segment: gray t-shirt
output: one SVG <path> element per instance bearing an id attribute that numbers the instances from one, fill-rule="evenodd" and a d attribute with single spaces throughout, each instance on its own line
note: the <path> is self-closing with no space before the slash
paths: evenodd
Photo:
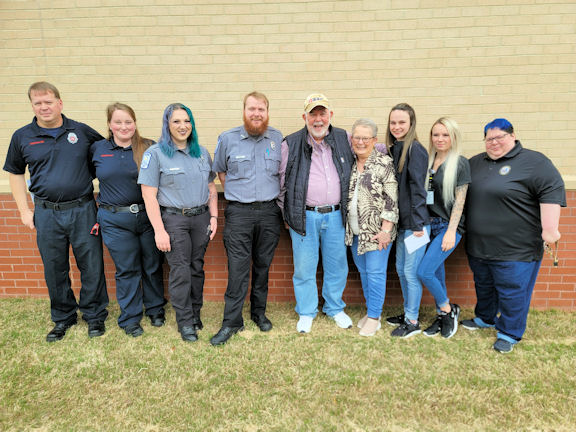
<path id="1" fill-rule="evenodd" d="M 269 127 L 264 135 L 257 137 L 250 136 L 242 126 L 227 130 L 219 136 L 214 160 L 213 171 L 225 173 L 225 198 L 230 201 L 236 201 L 247 203 L 273 200 L 277 198 L 280 190 L 279 168 L 281 159 L 281 152 L 282 134 L 277 129 Z"/>
<path id="2" fill-rule="evenodd" d="M 196 207 L 207 203 L 209 198 L 208 183 L 213 182 L 216 175 L 212 170 L 212 162 L 209 152 L 201 146 L 201 156 L 197 158 L 192 157 L 187 151 L 177 150 L 171 158 L 165 155 L 156 143 L 144 153 L 137 183 L 158 188 L 158 201 L 160 205 L 165 207 L 186 208 Z"/>

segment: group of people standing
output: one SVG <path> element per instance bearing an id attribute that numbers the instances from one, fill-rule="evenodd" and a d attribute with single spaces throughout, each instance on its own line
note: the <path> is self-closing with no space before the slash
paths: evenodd
<path id="1" fill-rule="evenodd" d="M 269 101 L 263 93 L 253 92 L 244 97 L 243 125 L 220 134 L 214 157 L 199 143 L 192 110 L 180 103 L 171 104 L 164 110 L 162 131 L 157 143 L 139 136 L 135 113 L 128 105 L 116 103 L 107 108 L 109 136 L 105 138 L 87 125 L 65 118 L 58 89 L 48 82 L 37 82 L 27 92 L 36 118 L 14 133 L 4 167 L 24 225 L 36 230 L 55 325 L 46 338 L 48 342 L 59 341 L 76 322 L 78 308 L 87 324 L 90 338 L 104 335 L 108 298 L 103 270 L 102 240 L 108 249 L 116 267 L 117 298 L 121 311 L 117 324 L 131 337 L 143 335 L 141 320 L 145 312 L 154 327 L 166 323 L 162 265 L 164 255 L 170 267 L 168 290 L 182 340 L 194 343 L 203 327 L 202 319 L 205 251 L 218 229 L 218 196 L 214 180 L 218 176 L 227 201 L 223 238 L 228 260 L 228 277 L 222 326 L 209 342 L 220 346 L 245 327 L 241 310 L 250 287 L 250 317 L 263 333 L 274 326 L 266 314 L 269 269 L 284 225 L 289 231 L 292 243 L 298 333 L 310 333 L 318 310 L 317 269 L 322 258 L 322 311 L 342 329 L 353 327 L 342 298 L 348 275 L 347 245 L 360 275 L 368 313 L 358 323 L 361 336 L 373 336 L 380 330 L 389 255 L 395 240 L 396 268 L 404 297 L 403 313 L 384 320 L 395 327 L 391 336 L 406 338 L 422 332 L 418 316 L 423 283 L 434 297 L 438 316 L 423 333 L 451 338 L 458 329 L 460 307 L 448 299 L 444 262 L 467 232 L 466 247 L 477 293 L 476 317 L 461 323 L 469 330 L 496 327 L 495 350 L 508 353 L 523 336 L 532 293 L 545 245 L 558 242 L 560 207 L 567 205 L 561 176 L 546 156 L 522 147 L 507 119 L 495 119 L 484 128 L 486 151 L 468 160 L 459 154 L 461 135 L 455 120 L 440 117 L 431 127 L 428 152 L 417 138 L 415 110 L 403 102 L 390 110 L 384 144 L 378 143 L 378 126 L 370 119 L 358 119 L 349 133 L 332 125 L 333 112 L 330 101 L 323 94 L 312 94 L 304 101 L 304 128 L 285 137 L 269 124 Z M 82 285 L 78 303 L 70 287 L 68 250 L 71 244 L 81 275 Z M 30 191 L 34 197 L 34 211 L 28 207 L 25 168 L 30 171 Z M 92 178 L 99 179 L 98 207 L 94 201 Z"/>

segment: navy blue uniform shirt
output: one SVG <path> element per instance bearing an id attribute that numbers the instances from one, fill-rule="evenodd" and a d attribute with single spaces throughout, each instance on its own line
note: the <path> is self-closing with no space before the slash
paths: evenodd
<path id="1" fill-rule="evenodd" d="M 142 204 L 143 202 L 140 185 L 137 184 L 138 174 L 138 168 L 133 158 L 133 152 L 131 146 L 125 148 L 118 146 L 111 140 L 104 139 L 94 143 L 91 148 L 91 152 L 92 156 L 91 160 L 95 170 L 95 174 L 99 181 L 100 186 L 100 190 L 97 201 L 101 204 L 116 206 L 128 206 L 132 204 Z"/>
<path id="2" fill-rule="evenodd" d="M 485 152 L 475 156 L 469 160 L 472 180 L 468 190 L 466 207 L 467 225 L 467 236 L 466 249 L 468 254 L 477 258 L 489 260 L 530 262 L 542 260 L 543 254 L 543 241 L 541 237 L 542 227 L 540 213 L 540 204 L 545 203 L 566 206 L 566 197 L 563 179 L 558 171 L 549 159 L 541 153 L 523 148 L 518 139 L 513 149 L 497 160 L 490 159 Z"/>
<path id="3" fill-rule="evenodd" d="M 89 159 L 90 155 L 89 150 L 91 143 L 104 139 L 98 132 L 85 124 L 69 119 L 62 114 L 63 122 L 62 129 L 56 137 L 51 136 L 37 125 L 36 118 L 29 124 L 19 129 L 13 134 L 7 154 L 4 170 L 10 173 L 19 175 L 24 174 L 27 165 L 30 173 L 30 190 L 37 198 L 54 202 L 62 202 L 74 200 L 93 193 L 93 175 L 90 169 Z"/>

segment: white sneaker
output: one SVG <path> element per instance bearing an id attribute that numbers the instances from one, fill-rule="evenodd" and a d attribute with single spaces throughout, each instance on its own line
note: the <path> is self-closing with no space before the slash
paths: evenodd
<path id="1" fill-rule="evenodd" d="M 309 316 L 300 316 L 299 320 L 297 324 L 297 331 L 300 333 L 310 333 L 312 327 L 313 321 L 314 318 Z"/>
<path id="2" fill-rule="evenodd" d="M 340 328 L 346 329 L 351 328 L 353 324 L 351 318 L 343 311 L 342 311 L 331 317 L 336 323 Z"/>

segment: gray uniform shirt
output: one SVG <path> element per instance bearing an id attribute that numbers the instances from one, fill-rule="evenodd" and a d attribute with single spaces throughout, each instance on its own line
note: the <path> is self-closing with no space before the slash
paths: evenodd
<path id="1" fill-rule="evenodd" d="M 201 146 L 201 158 L 195 158 L 186 152 L 179 150 L 175 152 L 172 158 L 165 155 L 156 143 L 144 153 L 137 183 L 158 188 L 157 198 L 160 205 L 165 207 L 186 208 L 196 207 L 207 203 L 209 198 L 208 183 L 212 182 L 216 175 L 212 170 L 212 160 L 207 150 Z"/>
<path id="2" fill-rule="evenodd" d="M 280 190 L 279 169 L 281 158 L 281 151 L 282 133 L 275 128 L 269 127 L 264 135 L 257 137 L 251 137 L 242 125 L 224 132 L 219 137 L 214 160 L 213 171 L 225 173 L 225 198 L 230 201 L 236 201 L 247 203 L 273 200 L 277 198 Z"/>

